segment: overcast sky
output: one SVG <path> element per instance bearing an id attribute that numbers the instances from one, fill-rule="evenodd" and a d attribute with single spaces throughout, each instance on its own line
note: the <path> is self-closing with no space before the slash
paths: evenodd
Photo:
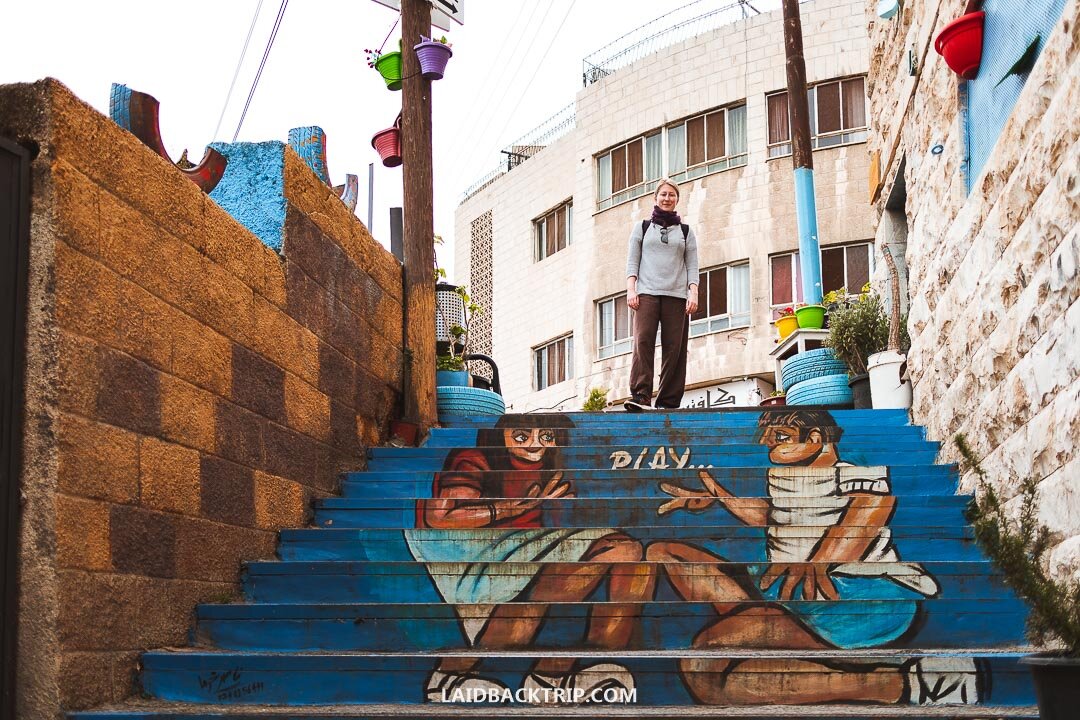
<path id="1" fill-rule="evenodd" d="M 42 0 L 4 3 L 5 40 L 0 45 L 0 84 L 56 77 L 103 114 L 108 114 L 109 84 L 120 81 L 161 101 L 161 136 L 175 161 L 185 147 L 196 163 L 209 141 L 231 141 L 281 2 L 264 0 L 230 101 L 224 105 L 259 0 L 185 0 L 181 2 Z M 453 215 L 463 190 L 498 164 L 498 151 L 572 102 L 581 85 L 582 58 L 686 2 L 679 0 L 466 0 L 465 25 L 446 33 L 454 52 L 444 79 L 433 83 L 435 231 L 448 239 L 440 260 L 452 270 Z M 388 208 L 401 204 L 402 168 L 384 169 L 370 143 L 372 134 L 391 125 L 400 109 L 401 93 L 388 91 L 376 71 L 367 67 L 364 48 L 377 48 L 391 32 L 386 49 L 394 49 L 400 36 L 396 12 L 371 0 L 290 0 L 239 137 L 241 141 L 286 140 L 290 127 L 320 125 L 328 135 L 328 164 L 332 182 L 342 183 L 347 172 L 361 176 L 357 215 L 366 222 L 368 163 L 375 163 L 373 235 L 389 246 Z M 698 0 L 703 12 L 728 0 Z"/>

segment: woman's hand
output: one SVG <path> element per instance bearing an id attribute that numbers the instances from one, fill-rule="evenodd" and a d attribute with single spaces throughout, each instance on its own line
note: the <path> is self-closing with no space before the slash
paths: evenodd
<path id="1" fill-rule="evenodd" d="M 639 307 L 640 302 L 639 295 L 636 291 L 628 290 L 627 293 L 627 304 L 629 308 L 636 311 Z"/>
<path id="2" fill-rule="evenodd" d="M 697 311 L 699 306 L 698 303 L 698 287 L 695 283 L 689 286 L 686 307 L 686 314 L 691 315 Z"/>

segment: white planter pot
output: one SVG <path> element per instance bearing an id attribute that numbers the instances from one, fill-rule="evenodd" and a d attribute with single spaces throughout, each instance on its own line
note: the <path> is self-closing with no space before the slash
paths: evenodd
<path id="1" fill-rule="evenodd" d="M 912 391 L 910 381 L 901 381 L 900 376 L 901 367 L 907 358 L 904 353 L 886 351 L 869 356 L 867 366 L 869 375 L 873 408 L 878 409 L 898 408 L 903 409 L 910 408 L 912 403 Z"/>

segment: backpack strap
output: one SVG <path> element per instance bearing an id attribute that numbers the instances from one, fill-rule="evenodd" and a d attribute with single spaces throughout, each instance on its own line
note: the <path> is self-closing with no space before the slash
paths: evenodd
<path id="1" fill-rule="evenodd" d="M 642 229 L 642 239 L 646 235 L 648 229 L 651 224 L 651 220 L 644 220 L 641 225 Z"/>
<path id="2" fill-rule="evenodd" d="M 688 240 L 689 226 L 688 224 L 681 224 L 681 228 L 683 235 L 684 240 Z"/>

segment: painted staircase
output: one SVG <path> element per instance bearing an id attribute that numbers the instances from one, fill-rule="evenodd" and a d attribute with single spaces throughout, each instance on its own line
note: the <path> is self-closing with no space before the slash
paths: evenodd
<path id="1" fill-rule="evenodd" d="M 980 554 L 963 516 L 967 498 L 956 494 L 956 468 L 934 463 L 938 448 L 902 412 L 779 408 L 775 411 L 538 415 L 469 418 L 432 432 L 424 448 L 373 448 L 366 471 L 345 475 L 342 496 L 318 502 L 314 527 L 281 532 L 278 561 L 248 563 L 242 604 L 199 606 L 190 649 L 146 652 L 141 666 L 144 697 L 117 708 L 75 713 L 71 718 L 194 718 L 541 717 L 1037 717 L 1029 676 L 1022 666 L 1024 608 Z"/>

